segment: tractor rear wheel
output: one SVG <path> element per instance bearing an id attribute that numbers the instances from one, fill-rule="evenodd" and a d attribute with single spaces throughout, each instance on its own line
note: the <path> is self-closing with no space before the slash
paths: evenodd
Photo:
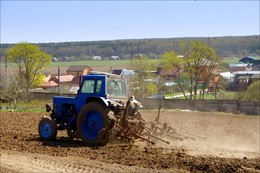
<path id="1" fill-rule="evenodd" d="M 100 103 L 96 102 L 90 102 L 82 108 L 82 109 L 78 116 L 77 123 L 77 128 L 80 136 L 83 141 L 89 144 L 94 145 L 104 145 L 108 143 L 109 141 L 109 137 L 105 137 L 99 138 L 99 134 L 102 128 L 107 128 L 109 124 L 108 119 L 109 109 L 104 107 Z"/>
<path id="2" fill-rule="evenodd" d="M 43 117 L 40 121 L 38 127 L 38 132 L 40 136 L 40 138 L 44 141 L 50 141 L 56 138 L 57 134 L 57 125 L 55 121 L 49 117 Z"/>

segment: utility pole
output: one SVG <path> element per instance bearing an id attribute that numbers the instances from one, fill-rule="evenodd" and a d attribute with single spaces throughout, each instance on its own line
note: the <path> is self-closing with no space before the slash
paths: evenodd
<path id="1" fill-rule="evenodd" d="M 131 60 L 131 67 L 132 69 L 132 65 L 133 53 L 133 43 L 131 43 L 131 58 L 130 56 Z"/>
<path id="2" fill-rule="evenodd" d="M 60 95 L 60 67 L 58 67 L 58 95 Z"/>
<path id="3" fill-rule="evenodd" d="M 4 88 L 4 91 L 6 91 L 7 87 L 7 61 L 5 57 L 5 72 L 4 77 L 5 75 L 4 81 L 4 86 L 5 84 Z"/>
<path id="4" fill-rule="evenodd" d="M 0 57 L 0 98 L 2 98 L 3 92 L 2 91 L 3 87 L 2 78 L 2 67 L 1 69 L 2 63 L 2 57 Z M 2 102 L 0 102 L 1 103 L 0 108 L 2 107 Z"/>
<path id="5" fill-rule="evenodd" d="M 1 69 L 2 63 L 2 56 L 0 59 L 0 87 L 2 87 L 2 67 Z"/>

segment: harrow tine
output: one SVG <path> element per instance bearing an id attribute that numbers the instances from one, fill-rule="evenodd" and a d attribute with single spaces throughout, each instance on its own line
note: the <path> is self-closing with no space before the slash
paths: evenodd
<path id="1" fill-rule="evenodd" d="M 170 144 L 170 142 L 156 136 L 151 134 L 148 135 L 156 139 L 166 143 L 169 144 Z"/>
<path id="2" fill-rule="evenodd" d="M 166 133 L 162 134 L 165 135 L 169 137 L 171 137 L 177 139 L 181 141 L 183 141 L 184 138 L 174 136 L 170 134 Z"/>
<path id="3" fill-rule="evenodd" d="M 136 134 L 134 134 L 134 136 L 148 142 L 152 144 L 153 145 L 156 143 L 152 141 L 148 139 L 147 139 L 144 137 L 140 135 Z"/>

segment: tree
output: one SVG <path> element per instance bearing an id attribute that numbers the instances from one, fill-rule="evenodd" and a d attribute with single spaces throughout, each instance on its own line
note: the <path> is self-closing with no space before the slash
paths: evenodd
<path id="1" fill-rule="evenodd" d="M 131 91 L 132 89 L 132 94 L 136 96 L 137 97 L 147 97 L 148 95 L 157 93 L 157 89 L 156 84 L 152 81 L 154 81 L 154 76 L 150 73 L 153 68 L 154 65 L 152 64 L 146 55 L 142 54 L 138 54 L 134 56 L 132 63 L 132 68 L 135 72 L 135 74 L 131 79 L 131 81 L 132 85 L 130 85 Z"/>
<path id="2" fill-rule="evenodd" d="M 185 91 L 184 82 L 183 80 L 186 75 L 184 75 L 184 72 L 181 76 L 181 72 L 184 66 L 183 65 L 184 62 L 182 58 L 178 57 L 178 55 L 173 51 L 169 51 L 171 52 L 166 52 L 162 55 L 161 59 L 161 63 L 162 69 L 163 70 L 172 74 L 177 75 L 175 76 L 172 75 L 171 81 L 176 82 L 177 82 L 178 85 L 184 96 L 187 98 L 186 94 L 185 96 Z M 164 78 L 164 76 L 161 76 L 161 78 Z"/>
<path id="3" fill-rule="evenodd" d="M 260 94 L 259 89 L 260 91 L 260 81 L 256 81 L 254 82 L 249 86 L 245 92 L 241 93 L 242 95 L 242 99 L 240 100 L 251 101 L 260 102 Z"/>
<path id="4" fill-rule="evenodd" d="M 186 42 L 181 44 L 181 48 L 183 57 L 179 57 L 174 51 L 169 52 L 165 52 L 162 58 L 161 62 L 164 70 L 171 72 L 175 76 L 172 76 L 172 80 L 177 83 L 179 88 L 183 94 L 186 99 L 197 99 L 198 92 L 200 94 L 200 98 L 204 98 L 204 94 L 207 87 L 211 85 L 216 88 L 217 81 L 218 77 L 214 76 L 217 69 L 219 60 L 220 60 L 216 54 L 216 51 L 205 43 L 203 42 L 191 41 L 193 42 Z M 189 94 L 184 93 L 188 90 Z"/>
<path id="5" fill-rule="evenodd" d="M 167 70 L 169 70 L 173 72 L 177 69 L 176 68 L 182 67 L 182 65 L 183 63 L 181 58 L 177 56 L 177 54 L 173 51 L 169 51 L 171 52 L 166 52 L 162 55 L 162 59 L 161 61 L 163 65 L 163 67 Z"/>
<path id="6" fill-rule="evenodd" d="M 188 99 L 197 99 L 197 97 L 198 91 L 201 95 L 203 99 L 204 97 L 205 90 L 210 83 L 211 82 L 215 83 L 214 78 L 214 74 L 217 70 L 218 66 L 219 58 L 217 55 L 215 50 L 204 42 L 193 41 L 186 43 L 182 44 L 182 52 L 184 56 L 183 60 L 184 62 L 184 71 L 187 72 L 189 80 L 190 88 L 189 87 L 190 98 Z"/>
<path id="7" fill-rule="evenodd" d="M 24 88 L 27 92 L 37 84 L 38 84 L 40 71 L 49 64 L 52 60 L 51 56 L 41 51 L 39 47 L 35 45 L 33 45 L 29 43 L 20 43 L 8 49 L 5 53 L 6 60 L 10 61 L 14 63 L 18 66 L 19 74 L 19 81 L 24 81 Z"/>

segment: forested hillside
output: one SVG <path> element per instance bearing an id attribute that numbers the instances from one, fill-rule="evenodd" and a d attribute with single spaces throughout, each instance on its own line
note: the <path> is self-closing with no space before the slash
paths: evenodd
<path id="1" fill-rule="evenodd" d="M 260 39 L 258 34 L 253 36 L 243 36 L 213 37 L 183 38 L 176 38 L 154 39 L 146 39 L 124 40 L 100 41 L 92 41 L 72 42 L 50 43 L 41 43 L 37 44 L 44 51 L 54 57 L 60 60 L 64 60 L 64 58 L 69 61 L 80 60 L 86 60 L 91 59 L 92 56 L 101 56 L 103 59 L 112 56 L 118 56 L 122 59 L 130 59 L 134 54 L 138 53 L 142 53 L 147 54 L 149 58 L 156 59 L 166 51 L 170 51 L 173 50 L 179 54 L 181 54 L 181 50 L 180 46 L 182 42 L 193 40 L 199 41 L 203 41 L 207 43 L 216 49 L 217 53 L 220 57 L 242 57 L 248 55 L 255 56 L 259 56 L 260 52 Z M 1 44 L 1 48 L 0 57 L 3 57 L 4 53 L 9 47 L 13 46 L 13 44 Z"/>

